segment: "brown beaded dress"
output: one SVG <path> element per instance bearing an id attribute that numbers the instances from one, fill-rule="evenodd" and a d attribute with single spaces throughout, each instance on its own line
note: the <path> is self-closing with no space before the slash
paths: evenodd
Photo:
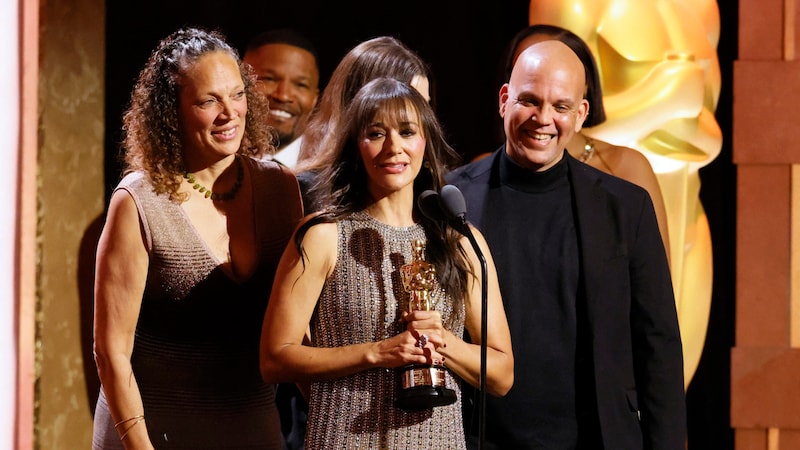
<path id="1" fill-rule="evenodd" d="M 339 236 L 338 255 L 334 272 L 326 282 L 311 322 L 312 344 L 318 347 L 335 347 L 381 340 L 398 334 L 405 329 L 399 321 L 407 296 L 400 275 L 401 266 L 412 261 L 412 240 L 427 240 L 423 229 L 420 225 L 404 228 L 385 225 L 363 212 L 359 212 L 338 223 Z M 312 383 L 305 449 L 465 449 L 460 396 L 460 381 L 447 371 L 447 387 L 455 390 L 459 399 L 451 405 L 416 411 L 406 411 L 395 406 L 399 380 L 399 370 L 376 368 L 335 380 Z M 455 311 L 452 302 L 438 286 L 432 293 L 433 308 L 441 312 L 444 325 L 457 336 L 463 335 L 464 304 Z"/>
<path id="2" fill-rule="evenodd" d="M 299 190 L 295 176 L 277 164 L 245 158 L 251 172 L 256 241 L 260 247 L 260 263 L 254 275 L 243 283 L 234 282 L 219 267 L 219 262 L 196 232 L 180 205 L 154 193 L 150 184 L 140 172 L 127 175 L 116 188 L 128 191 L 135 200 L 150 256 L 150 266 L 134 343 L 132 366 L 143 399 L 145 420 L 151 440 L 157 449 L 280 449 L 282 444 L 279 420 L 274 400 L 274 387 L 262 381 L 259 368 L 259 347 L 262 322 L 277 263 L 302 213 Z M 123 449 L 110 416 L 102 389 L 95 414 L 93 449 Z"/>

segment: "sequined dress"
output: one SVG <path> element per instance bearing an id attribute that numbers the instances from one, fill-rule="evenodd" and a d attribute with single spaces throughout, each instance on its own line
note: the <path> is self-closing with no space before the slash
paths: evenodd
<path id="1" fill-rule="evenodd" d="M 412 261 L 412 240 L 426 240 L 423 228 L 419 225 L 403 228 L 387 226 L 362 211 L 338 223 L 338 255 L 334 272 L 326 282 L 311 322 L 312 344 L 319 347 L 335 347 L 381 340 L 398 334 L 404 330 L 399 318 L 407 300 L 400 274 L 400 267 Z M 465 449 L 459 380 L 448 370 L 446 385 L 457 392 L 458 400 L 454 404 L 418 411 L 407 411 L 394 406 L 399 380 L 398 369 L 373 369 L 335 380 L 312 383 L 305 449 Z M 440 287 L 432 292 L 433 308 L 441 312 L 444 323 L 456 322 L 449 329 L 459 337 L 463 331 L 463 306 L 454 312 L 453 304 Z"/>
<path id="2" fill-rule="evenodd" d="M 166 195 L 156 195 L 142 173 L 128 174 L 116 188 L 128 191 L 135 200 L 150 256 L 150 266 L 135 336 L 132 365 L 143 398 L 146 423 L 151 440 L 157 449 L 280 449 L 282 444 L 278 414 L 274 402 L 274 386 L 263 383 L 259 369 L 259 346 L 262 321 L 277 263 L 302 212 L 299 190 L 295 177 L 273 162 L 260 162 L 247 158 L 253 183 L 256 242 L 260 245 L 260 263 L 254 275 L 243 283 L 235 282 L 220 269 L 219 262 L 196 232 L 180 205 L 169 200 Z M 95 414 L 94 449 L 122 449 L 102 389 Z"/>

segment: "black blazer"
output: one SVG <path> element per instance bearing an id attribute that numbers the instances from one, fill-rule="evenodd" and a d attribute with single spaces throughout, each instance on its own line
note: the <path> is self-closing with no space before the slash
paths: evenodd
<path id="1" fill-rule="evenodd" d="M 686 420 L 682 349 L 670 272 L 651 199 L 643 188 L 595 169 L 573 158 L 565 151 L 574 198 L 576 226 L 582 258 L 581 262 L 595 366 L 594 376 L 600 425 L 605 449 L 654 449 L 685 450 Z M 480 230 L 495 226 L 502 226 L 483 214 L 488 192 L 499 187 L 497 164 L 505 145 L 489 156 L 448 173 L 447 180 L 461 189 L 466 200 L 468 220 Z M 504 283 L 514 283 L 514 274 L 499 273 L 501 292 Z M 516 373 L 514 383 L 525 383 L 525 374 Z M 512 330 L 513 337 L 525 330 Z"/>

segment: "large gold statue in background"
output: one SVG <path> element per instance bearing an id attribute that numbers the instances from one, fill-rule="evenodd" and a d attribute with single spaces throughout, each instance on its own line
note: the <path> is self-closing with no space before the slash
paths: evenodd
<path id="1" fill-rule="evenodd" d="M 581 36 L 592 49 L 600 70 L 607 121 L 600 125 L 582 130 L 589 136 L 639 150 L 648 158 L 656 173 L 666 206 L 670 241 L 669 255 L 684 352 L 685 382 L 687 387 L 698 365 L 704 344 L 710 309 L 713 272 L 711 238 L 706 215 L 699 199 L 700 180 L 698 170 L 718 156 L 722 142 L 721 132 L 714 116 L 720 91 L 720 74 L 716 48 L 719 37 L 719 10 L 715 0 L 530 0 L 529 23 L 558 25 Z"/>

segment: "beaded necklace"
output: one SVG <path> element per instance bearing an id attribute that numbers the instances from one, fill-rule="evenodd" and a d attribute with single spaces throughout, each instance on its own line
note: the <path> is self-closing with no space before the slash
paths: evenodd
<path id="1" fill-rule="evenodd" d="M 584 162 L 588 162 L 594 154 L 595 150 L 595 144 L 593 140 L 587 136 L 584 136 L 585 142 L 584 148 L 580 158 L 580 161 Z"/>
<path id="2" fill-rule="evenodd" d="M 184 172 L 184 178 L 191 184 L 193 189 L 197 190 L 205 196 L 205 198 L 209 198 L 213 201 L 229 201 L 233 199 L 241 188 L 243 183 L 244 173 L 243 164 L 238 155 L 235 158 L 237 173 L 235 182 L 230 191 L 221 194 L 212 192 L 212 190 L 197 183 L 193 174 L 188 172 Z"/>
<path id="3" fill-rule="evenodd" d="M 601 152 L 597 151 L 596 152 L 595 141 L 589 137 L 584 135 L 585 142 L 583 151 L 579 160 L 588 164 L 589 161 L 595 153 L 600 160 L 601 164 L 605 166 L 608 170 L 606 171 L 614 176 L 614 172 L 610 165 L 604 159 Z"/>

